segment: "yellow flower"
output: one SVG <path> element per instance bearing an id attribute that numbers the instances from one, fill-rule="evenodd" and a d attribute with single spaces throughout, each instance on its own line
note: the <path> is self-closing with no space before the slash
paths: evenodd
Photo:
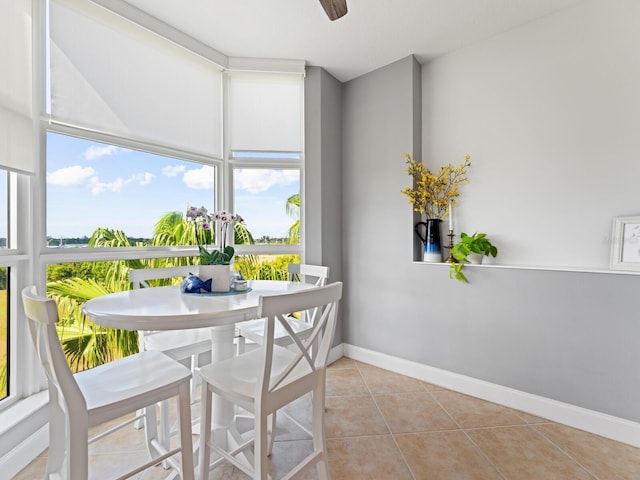
<path id="1" fill-rule="evenodd" d="M 425 215 L 429 218 L 438 218 L 442 219 L 449 214 L 449 202 L 455 203 L 455 198 L 459 196 L 458 185 L 464 182 L 468 182 L 467 169 L 471 166 L 469 154 L 465 155 L 464 160 L 457 168 L 450 164 L 441 167 L 437 175 L 425 168 L 423 164 L 414 160 L 410 152 L 402 156 L 407 165 L 406 170 L 413 180 L 413 187 L 404 188 L 401 193 L 409 197 L 409 203 L 413 205 L 415 211 Z"/>

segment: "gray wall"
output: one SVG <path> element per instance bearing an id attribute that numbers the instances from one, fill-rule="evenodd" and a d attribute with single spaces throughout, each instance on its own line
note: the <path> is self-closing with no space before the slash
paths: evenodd
<path id="1" fill-rule="evenodd" d="M 640 114 L 640 4 L 637 0 L 590 0 L 441 57 L 423 66 L 423 133 L 424 161 L 434 169 L 446 163 L 459 163 L 466 152 L 471 155 L 470 183 L 461 188 L 462 195 L 454 216 L 458 232 L 484 231 L 500 246 L 500 257 L 493 263 L 542 266 L 557 266 L 605 269 L 609 267 L 613 217 L 640 214 L 638 187 L 640 180 L 640 136 L 637 132 Z"/>
<path id="2" fill-rule="evenodd" d="M 636 371 L 640 361 L 640 326 L 637 309 L 640 275 L 482 267 L 468 268 L 469 286 L 448 279 L 448 266 L 413 263 L 413 214 L 400 190 L 409 184 L 401 156 L 420 147 L 415 137 L 415 108 L 423 109 L 415 88 L 417 63 L 410 57 L 346 83 L 343 89 L 343 123 L 344 276 L 346 284 L 344 342 L 364 348 L 638 422 L 640 418 L 640 386 Z M 627 123 L 601 121 L 597 140 L 589 137 L 592 127 L 582 129 L 585 111 L 566 111 L 567 105 L 557 105 L 554 127 L 558 136 L 521 136 L 518 117 L 507 120 L 498 112 L 476 116 L 472 126 L 462 117 L 484 101 L 482 88 L 473 97 L 468 89 L 463 102 L 446 93 L 472 81 L 464 78 L 465 69 L 477 66 L 478 58 L 495 59 L 518 38 L 540 37 L 539 52 L 516 63 L 487 64 L 486 69 L 499 68 L 502 78 L 527 79 L 519 73 L 524 68 L 533 71 L 541 58 L 559 59 L 552 51 L 566 47 L 556 35 L 553 42 L 543 42 L 546 35 L 602 17 L 610 27 L 610 16 L 618 17 L 617 7 L 630 2 L 616 0 L 609 11 L 601 0 L 546 18 L 469 48 L 476 52 L 459 51 L 423 67 L 422 92 L 424 99 L 423 151 L 439 164 L 458 161 L 467 151 L 477 158 L 471 174 L 474 195 L 504 188 L 503 177 L 494 173 L 506 165 L 524 183 L 539 180 L 537 196 L 555 188 L 551 180 L 555 173 L 585 161 L 582 142 L 595 143 L 600 151 L 608 144 L 617 154 L 591 157 L 583 166 L 588 175 L 577 168 L 574 181 L 563 183 L 563 195 L 556 199 L 575 208 L 574 192 L 582 199 L 585 179 L 593 193 L 591 173 L 622 169 L 638 181 L 637 154 L 626 149 L 618 164 L 620 144 L 630 146 Z M 537 197 L 529 195 L 527 204 L 517 197 L 521 183 L 503 194 L 500 208 L 489 208 L 481 214 L 482 225 L 503 226 L 502 248 L 515 252 L 524 248 L 514 233 L 530 233 L 526 221 L 519 221 L 522 204 L 532 213 Z M 531 85 L 507 84 L 490 90 L 492 104 L 517 109 L 520 97 L 530 105 L 547 105 L 546 93 L 566 91 L 567 76 L 547 75 L 544 89 L 533 88 L 541 78 L 533 78 Z M 626 210 L 622 213 L 615 186 L 601 183 L 597 201 L 603 204 L 597 235 L 604 235 L 614 214 L 640 213 L 636 190 L 633 199 L 625 197 Z M 619 88 L 620 78 L 598 72 L 599 60 L 589 51 L 570 58 L 582 72 L 589 61 L 601 87 L 596 93 L 604 96 Z M 551 218 L 551 230 L 535 230 L 534 239 L 549 234 L 552 245 L 573 248 L 575 243 L 559 225 L 564 214 L 546 206 L 543 215 Z M 599 105 L 608 101 L 595 98 L 591 82 L 588 89 L 576 85 L 573 102 Z M 554 156 L 555 167 L 539 162 L 545 155 L 531 157 L 528 148 L 546 146 L 564 154 Z M 628 121 L 639 118 L 634 103 L 640 96 L 636 81 L 633 86 L 635 96 L 625 104 L 615 103 Z M 474 228 L 474 219 L 478 211 L 461 202 L 458 222 Z M 524 114 L 528 129 L 546 130 L 548 116 Z M 596 34 L 605 40 L 611 36 L 618 47 L 629 31 L 599 28 Z M 611 54 L 630 65 L 638 62 L 619 50 Z M 474 128 L 493 133 L 489 138 L 470 135 Z M 442 101 L 435 109 L 444 116 L 441 124 L 428 107 Z M 492 145 L 508 144 L 508 148 L 489 151 Z M 459 116 L 444 113 L 450 105 Z M 568 31 L 567 41 L 580 44 Z M 435 99 L 443 94 L 450 103 Z M 592 39 L 583 48 L 592 49 Z"/>
<path id="3" fill-rule="evenodd" d="M 342 177 L 342 84 L 322 68 L 308 66 L 305 81 L 305 171 L 304 186 L 307 205 L 305 212 L 305 262 L 330 266 L 330 282 L 342 280 Z M 340 319 L 334 344 L 342 343 L 342 324 Z"/>

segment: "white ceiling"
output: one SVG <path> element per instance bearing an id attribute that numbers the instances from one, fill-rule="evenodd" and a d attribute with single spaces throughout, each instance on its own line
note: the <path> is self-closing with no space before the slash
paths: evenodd
<path id="1" fill-rule="evenodd" d="M 584 0 L 347 0 L 349 12 L 342 18 L 332 22 L 326 16 L 318 0 L 126 0 L 132 5 L 167 23 L 228 56 L 305 60 L 310 65 L 323 67 L 341 81 L 346 81 L 412 54 L 422 63 L 448 52 L 508 30 L 575 4 Z"/>

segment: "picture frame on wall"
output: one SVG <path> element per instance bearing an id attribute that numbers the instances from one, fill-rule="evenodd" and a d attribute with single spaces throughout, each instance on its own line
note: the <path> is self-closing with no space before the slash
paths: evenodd
<path id="1" fill-rule="evenodd" d="M 612 247 L 610 269 L 623 270 L 640 271 L 640 216 L 615 217 L 614 220 L 612 238 Z"/>

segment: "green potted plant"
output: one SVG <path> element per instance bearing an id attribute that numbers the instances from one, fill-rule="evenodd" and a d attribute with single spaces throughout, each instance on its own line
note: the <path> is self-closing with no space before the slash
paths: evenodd
<path id="1" fill-rule="evenodd" d="M 450 268 L 450 279 L 454 278 L 464 283 L 469 283 L 462 270 L 465 264 L 470 263 L 480 264 L 484 256 L 491 256 L 495 258 L 498 252 L 497 248 L 490 242 L 485 233 L 476 233 L 469 235 L 463 232 L 461 234 L 460 241 L 452 246 L 451 255 L 454 259 L 456 263 L 451 263 Z"/>

